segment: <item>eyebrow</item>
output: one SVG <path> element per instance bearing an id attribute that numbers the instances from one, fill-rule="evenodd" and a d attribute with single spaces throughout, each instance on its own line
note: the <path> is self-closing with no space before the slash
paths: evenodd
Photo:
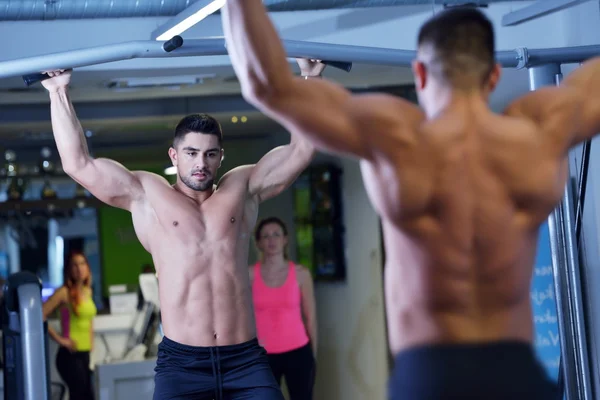
<path id="1" fill-rule="evenodd" d="M 201 152 L 200 151 L 200 149 L 188 146 L 187 146 L 182 149 L 185 151 Z M 217 152 L 221 149 L 217 148 L 212 148 L 207 150 L 206 149 L 205 153 L 212 152 Z"/>

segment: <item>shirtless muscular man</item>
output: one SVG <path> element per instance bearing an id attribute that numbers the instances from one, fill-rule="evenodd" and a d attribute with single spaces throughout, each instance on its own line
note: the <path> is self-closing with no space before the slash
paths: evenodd
<path id="1" fill-rule="evenodd" d="M 169 156 L 177 171 L 177 182 L 171 186 L 162 176 L 142 171 L 130 171 L 117 162 L 107 159 L 90 157 L 82 130 L 69 96 L 70 71 L 53 71 L 43 84 L 50 94 L 52 127 L 64 171 L 106 204 L 130 211 L 138 238 L 146 250 L 151 253 L 159 276 L 159 288 L 163 329 L 165 336 L 159 347 L 155 381 L 155 399 L 246 399 L 279 400 L 283 397 L 270 369 L 265 351 L 257 342 L 251 291 L 247 267 L 250 236 L 256 222 L 259 204 L 285 190 L 310 163 L 315 153 L 313 145 L 293 134 L 290 144 L 273 149 L 254 165 L 240 166 L 228 172 L 214 185 L 214 180 L 224 155 L 221 127 L 213 117 L 203 114 L 187 116 L 178 124 Z"/>

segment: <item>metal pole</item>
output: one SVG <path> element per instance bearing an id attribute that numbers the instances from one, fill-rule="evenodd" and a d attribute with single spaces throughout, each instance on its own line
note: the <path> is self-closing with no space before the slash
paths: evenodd
<path id="1" fill-rule="evenodd" d="M 180 48 L 168 53 L 163 48 L 163 42 L 153 41 L 134 41 L 74 50 L 66 52 L 55 53 L 7 61 L 0 63 L 0 78 L 30 74 L 59 69 L 67 69 L 137 58 L 156 58 L 199 55 L 214 55 L 227 54 L 223 39 L 186 40 L 186 49 Z"/>
<path id="2" fill-rule="evenodd" d="M 547 64 L 530 68 L 529 71 L 530 86 L 530 90 L 533 91 L 545 86 L 552 86 L 556 85 L 556 76 L 561 74 L 560 65 L 556 64 Z"/>
<path id="3" fill-rule="evenodd" d="M 578 399 L 589 400 L 593 400 L 591 388 L 591 382 L 589 374 L 589 364 L 585 323 L 585 317 L 583 301 L 583 289 L 581 279 L 578 246 L 575 237 L 573 187 L 570 183 L 565 189 L 563 212 L 564 217 L 565 241 L 567 253 L 568 266 L 567 273 L 572 312 L 573 336 L 573 350 L 575 360 L 574 371 L 568 373 L 574 373 L 577 379 L 577 387 L 579 395 Z M 567 366 L 567 364 L 563 364 L 563 368 Z"/>
<path id="4" fill-rule="evenodd" d="M 582 280 L 582 259 L 579 253 L 580 236 L 577 224 L 578 213 L 583 212 L 583 208 L 589 161 L 591 141 L 584 144 L 582 166 L 579 177 L 584 186 L 579 185 L 577 192 L 580 197 L 574 200 L 575 187 L 578 185 L 571 185 L 571 179 L 565 189 L 563 214 L 564 213 L 565 240 L 567 245 L 567 254 L 569 262 L 569 283 L 572 293 L 572 311 L 576 356 L 577 361 L 575 365 L 580 399 L 593 400 L 592 387 L 592 382 L 590 378 L 590 367 L 588 349 L 584 299 L 586 293 L 585 289 L 587 282 Z M 562 83 L 563 75 L 559 74 L 556 78 L 557 86 Z"/>
<path id="5" fill-rule="evenodd" d="M 586 282 L 582 282 L 582 259 L 579 254 L 580 230 L 575 212 L 582 212 L 584 197 L 579 197 L 576 207 L 574 197 L 576 185 L 572 185 L 570 179 L 565 189 L 562 209 L 563 217 L 564 241 L 566 245 L 567 259 L 567 287 L 570 301 L 573 347 L 575 362 L 574 366 L 579 399 L 593 399 L 592 384 L 589 374 L 590 370 L 586 330 L 586 324 L 584 302 Z M 579 179 L 587 181 L 587 166 L 589 162 L 589 147 L 584 145 L 584 157 Z M 556 74 L 556 85 L 560 85 L 563 78 L 562 74 Z M 582 190 L 580 185 L 579 196 L 585 196 L 585 182 Z M 565 368 L 566 363 L 561 363 L 561 368 Z"/>
<path id="6" fill-rule="evenodd" d="M 582 152 L 582 158 L 581 167 L 579 175 L 577 203 L 575 218 L 575 236 L 579 244 L 581 235 L 583 211 L 585 200 L 588 179 L 589 163 L 591 152 L 591 140 L 586 140 L 583 145 Z"/>
<path id="7" fill-rule="evenodd" d="M 43 321 L 42 306 L 40 289 L 39 285 L 33 284 L 25 284 L 17 288 L 17 293 L 19 300 L 19 305 L 21 320 L 21 340 L 23 355 L 23 362 L 24 386 L 25 400 L 41 400 L 47 398 L 47 390 L 48 386 L 45 356 L 46 356 L 45 345 L 45 335 Z"/>
<path id="8" fill-rule="evenodd" d="M 551 214 L 548 219 L 554 278 L 555 294 L 560 342 L 561 361 L 563 365 L 573 365 L 575 361 L 573 352 L 569 350 L 572 345 L 571 315 L 568 296 L 567 260 L 564 220 L 562 210 L 565 204 L 561 203 Z M 559 64 L 548 64 L 529 68 L 530 90 L 534 91 L 542 87 L 556 85 L 561 72 Z M 563 369 L 563 376 L 566 388 L 567 400 L 577 400 L 576 381 L 576 376 L 570 373 L 571 369 Z"/>
<path id="9" fill-rule="evenodd" d="M 168 52 L 163 49 L 163 41 L 134 41 L 75 50 L 59 53 L 54 53 L 0 62 L 0 78 L 32 74 L 50 70 L 75 68 L 137 58 L 150 58 L 228 55 L 224 38 L 187 39 L 181 48 Z M 341 62 L 385 65 L 408 66 L 416 56 L 416 51 L 369 47 L 286 40 L 282 41 L 289 57 L 294 58 L 300 57 L 322 59 Z M 581 62 L 600 54 L 600 45 L 567 48 L 535 49 L 527 51 L 527 60 L 523 60 L 523 56 L 519 50 L 500 51 L 496 53 L 496 59 L 503 67 L 517 68 L 548 63 L 570 63 Z"/>

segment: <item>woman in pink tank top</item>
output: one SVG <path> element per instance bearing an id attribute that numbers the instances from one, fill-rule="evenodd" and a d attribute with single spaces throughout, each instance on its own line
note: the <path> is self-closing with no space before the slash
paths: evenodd
<path id="1" fill-rule="evenodd" d="M 258 340 L 267 352 L 272 371 L 277 381 L 281 384 L 281 377 L 285 377 L 291 400 L 311 400 L 315 375 L 315 363 L 317 344 L 316 308 L 314 296 L 312 276 L 307 269 L 288 260 L 286 250 L 288 239 L 286 225 L 275 216 L 260 221 L 255 232 L 255 240 L 262 259 L 250 268 Z"/>

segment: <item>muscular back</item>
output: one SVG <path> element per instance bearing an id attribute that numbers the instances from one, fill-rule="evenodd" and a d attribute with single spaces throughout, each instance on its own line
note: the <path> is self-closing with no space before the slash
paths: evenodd
<path id="1" fill-rule="evenodd" d="M 532 333 L 529 298 L 529 289 L 536 249 L 538 228 L 561 198 L 566 180 L 566 153 L 549 140 L 550 132 L 545 132 L 529 120 L 480 112 L 467 107 L 444 115 L 434 120 L 409 126 L 401 125 L 409 139 L 401 142 L 388 155 L 362 162 L 362 173 L 373 203 L 383 219 L 387 263 L 386 278 L 389 323 L 397 327 L 389 329 L 392 351 L 419 342 L 490 340 L 505 338 L 531 340 Z"/>

